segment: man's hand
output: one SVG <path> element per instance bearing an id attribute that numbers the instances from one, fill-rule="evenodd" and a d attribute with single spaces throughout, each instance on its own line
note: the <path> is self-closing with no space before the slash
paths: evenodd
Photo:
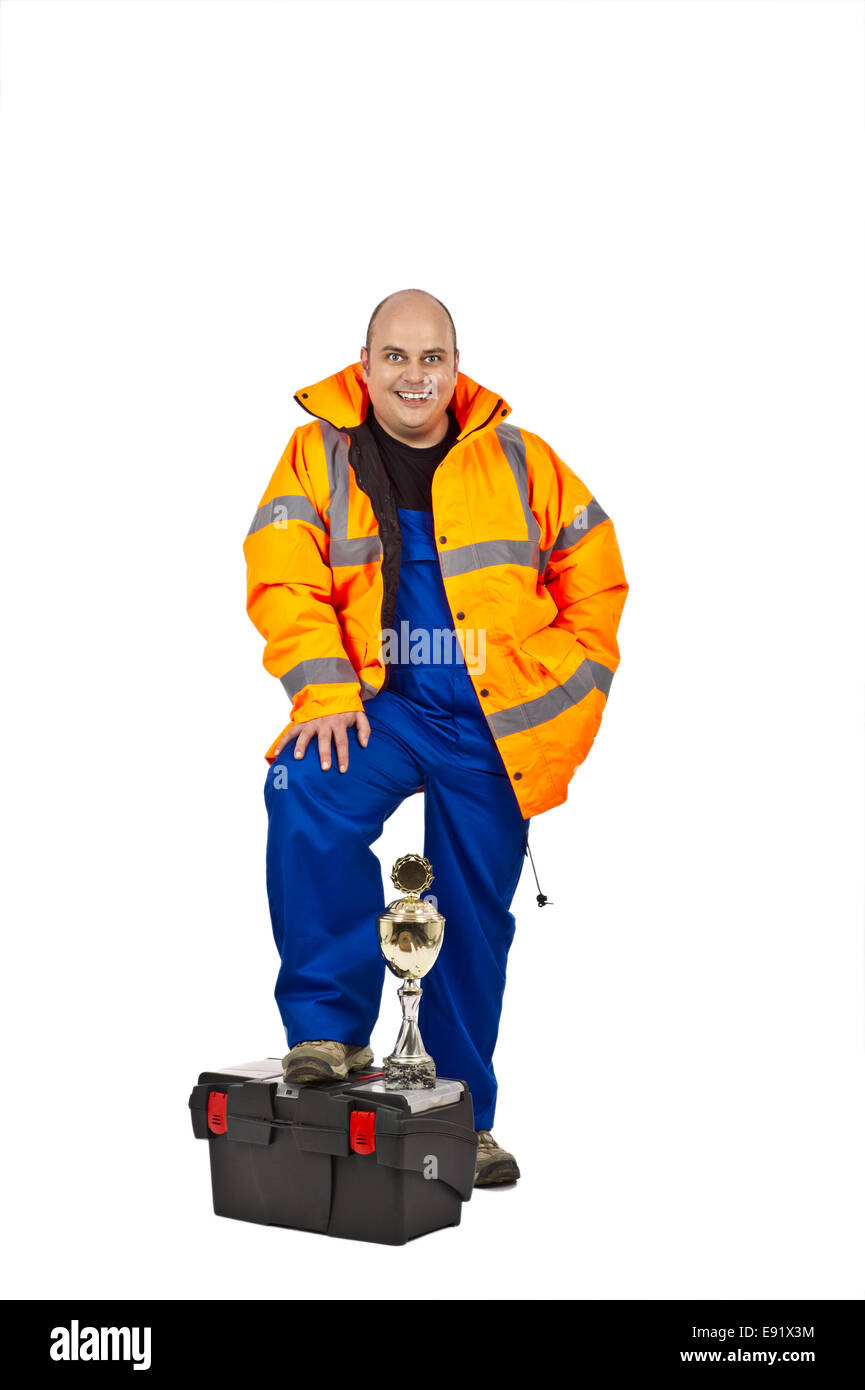
<path id="1" fill-rule="evenodd" d="M 322 770 L 329 770 L 331 763 L 331 737 L 334 743 L 340 772 L 346 772 L 348 765 L 348 747 L 347 728 L 356 724 L 360 746 L 366 747 L 370 736 L 370 725 L 364 711 L 352 711 L 345 713 L 299 722 L 290 729 L 285 738 L 275 750 L 275 756 L 279 755 L 284 747 L 296 738 L 295 758 L 303 758 L 308 744 L 317 733 L 320 762 Z"/>

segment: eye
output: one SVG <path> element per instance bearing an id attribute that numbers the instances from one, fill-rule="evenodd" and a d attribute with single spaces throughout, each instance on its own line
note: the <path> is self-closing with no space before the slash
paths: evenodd
<path id="1" fill-rule="evenodd" d="M 392 360 L 393 359 L 401 356 L 401 353 L 393 352 L 388 353 L 388 358 Z"/>
<path id="2" fill-rule="evenodd" d="M 441 360 L 440 355 L 436 354 L 429 354 L 426 360 L 434 360 L 436 361 Z"/>

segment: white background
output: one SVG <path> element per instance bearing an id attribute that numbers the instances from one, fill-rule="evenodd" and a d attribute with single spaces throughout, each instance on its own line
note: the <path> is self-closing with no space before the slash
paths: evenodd
<path id="1" fill-rule="evenodd" d="M 2 1000 L 4 1280 L 7 1297 L 383 1298 L 400 1278 L 441 1298 L 861 1298 L 863 1294 L 863 250 L 863 5 L 816 3 L 28 3 L 5 0 L 0 11 L 4 681 L 5 963 Z M 588 485 L 614 521 L 631 589 L 619 633 L 622 657 L 601 730 L 563 805 L 533 822 L 532 849 L 551 906 L 539 911 L 529 864 L 522 877 L 496 1065 L 500 1086 L 495 1135 L 516 1154 L 524 1176 L 513 1190 L 475 1193 L 458 1226 L 395 1249 L 215 1218 L 205 1143 L 194 1141 L 186 1101 L 200 1071 L 285 1051 L 273 990 L 277 966 L 265 891 L 264 751 L 288 718 L 284 691 L 261 667 L 262 641 L 246 617 L 242 541 L 271 472 L 302 415 L 292 393 L 357 360 L 370 310 L 388 292 L 416 284 L 443 298 L 456 319 L 464 371 L 511 402 L 514 422 L 542 435 Z M 421 797 L 396 814 L 378 846 L 383 863 L 420 844 Z M 396 1037 L 395 983 L 387 977 L 375 1056 Z"/>

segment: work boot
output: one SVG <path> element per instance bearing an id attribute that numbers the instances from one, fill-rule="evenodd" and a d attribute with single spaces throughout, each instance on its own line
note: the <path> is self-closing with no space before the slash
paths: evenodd
<path id="1" fill-rule="evenodd" d="M 297 1043 L 283 1059 L 283 1076 L 285 1082 L 298 1083 L 322 1081 L 345 1080 L 350 1072 L 363 1070 L 373 1063 L 373 1051 L 367 1046 L 360 1047 L 331 1040 L 317 1040 Z"/>
<path id="2" fill-rule="evenodd" d="M 520 1171 L 513 1155 L 500 1147 L 489 1130 L 477 1130 L 479 1144 L 476 1161 L 474 1187 L 483 1187 L 516 1181 L 520 1176 Z"/>

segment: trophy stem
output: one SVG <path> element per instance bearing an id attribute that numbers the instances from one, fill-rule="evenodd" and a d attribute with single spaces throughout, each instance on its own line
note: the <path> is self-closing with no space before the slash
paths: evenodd
<path id="1" fill-rule="evenodd" d="M 435 1087 L 436 1074 L 434 1061 L 425 1050 L 417 1021 L 420 999 L 423 991 L 416 979 L 406 979 L 398 991 L 402 1006 L 403 1019 L 394 1052 L 384 1059 L 385 1077 L 385 1089 L 430 1089 Z"/>

